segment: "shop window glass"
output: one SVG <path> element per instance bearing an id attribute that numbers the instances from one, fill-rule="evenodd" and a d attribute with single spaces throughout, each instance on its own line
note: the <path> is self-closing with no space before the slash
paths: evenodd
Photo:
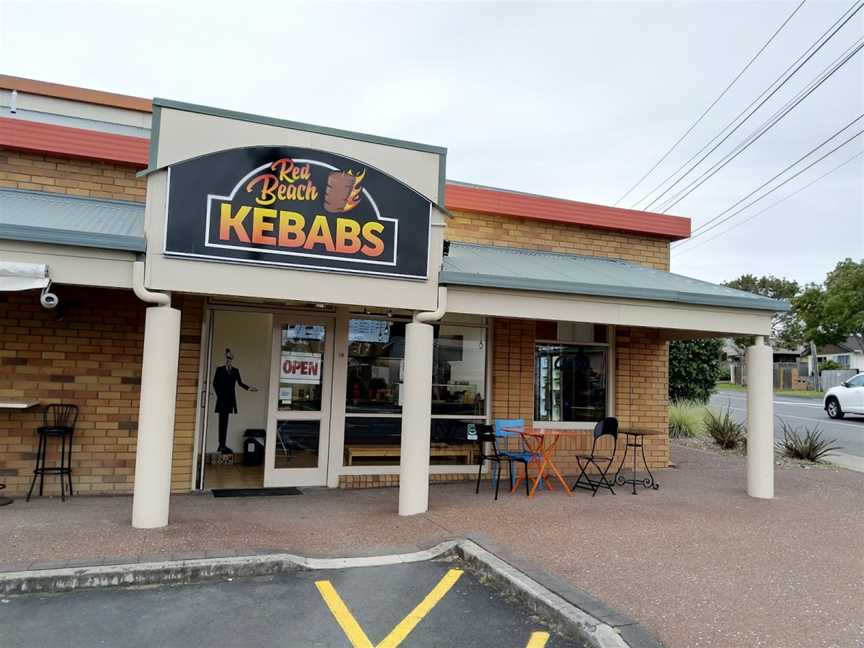
<path id="1" fill-rule="evenodd" d="M 385 320 L 356 318 L 349 321 L 349 341 L 344 460 L 345 466 L 380 465 L 398 465 L 401 439 L 401 404 L 400 393 L 403 377 L 405 323 Z M 483 417 L 486 413 L 486 333 L 485 328 L 444 324 L 435 327 L 433 353 L 432 417 Z M 431 462 L 437 465 L 472 464 L 476 442 L 468 438 L 468 425 L 472 420 L 447 419 L 433 419 L 431 431 Z"/>
<path id="2" fill-rule="evenodd" d="M 607 347 L 543 343 L 536 346 L 535 359 L 535 421 L 573 422 L 597 422 L 606 415 L 607 385 Z"/>
<path id="3" fill-rule="evenodd" d="M 346 408 L 347 413 L 400 414 L 401 410 L 400 390 L 403 377 L 405 323 L 373 319 L 352 319 L 349 323 L 349 339 Z"/>
<path id="4" fill-rule="evenodd" d="M 356 417 L 347 416 L 345 426 L 344 466 L 374 466 L 399 465 L 402 419 L 393 417 Z M 431 465 L 476 465 L 477 442 L 472 437 L 469 426 L 475 425 L 476 421 L 451 419 L 433 419 L 431 423 L 430 445 Z"/>
<path id="5" fill-rule="evenodd" d="M 443 325 L 436 327 L 433 360 L 432 415 L 481 416 L 485 414 L 486 356 L 485 329 L 475 327 Z"/>
<path id="6" fill-rule="evenodd" d="M 324 370 L 324 353 L 326 329 L 322 326 L 296 325 L 286 325 L 281 331 L 280 376 L 278 410 L 321 411 L 322 377 Z"/>

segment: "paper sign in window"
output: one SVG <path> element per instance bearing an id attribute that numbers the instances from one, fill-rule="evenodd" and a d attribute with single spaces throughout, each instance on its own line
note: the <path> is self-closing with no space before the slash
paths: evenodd
<path id="1" fill-rule="evenodd" d="M 321 384 L 322 355 L 318 353 L 288 352 L 282 352 L 281 356 L 280 377 L 280 382 L 284 383 L 305 384 Z"/>

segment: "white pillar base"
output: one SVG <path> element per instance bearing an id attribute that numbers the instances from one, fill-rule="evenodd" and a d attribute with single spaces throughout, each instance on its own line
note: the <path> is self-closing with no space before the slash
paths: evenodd
<path id="1" fill-rule="evenodd" d="M 145 332 L 140 397 L 132 519 L 132 526 L 136 528 L 152 528 L 163 527 L 168 524 L 172 461 L 179 351 L 181 312 L 176 309 L 164 306 L 146 308 Z"/>
<path id="2" fill-rule="evenodd" d="M 774 497 L 774 426 L 773 403 L 773 351 L 771 347 L 764 344 L 760 335 L 753 346 L 748 347 L 746 360 L 748 369 L 747 442 L 747 493 L 752 497 L 769 499 Z"/>
<path id="3" fill-rule="evenodd" d="M 431 403 L 433 348 L 433 327 L 429 324 L 413 322 L 406 325 L 405 342 L 405 358 L 403 388 L 403 406 L 400 463 L 399 502 L 399 515 L 406 516 L 422 513 L 428 510 L 431 420 Z"/>

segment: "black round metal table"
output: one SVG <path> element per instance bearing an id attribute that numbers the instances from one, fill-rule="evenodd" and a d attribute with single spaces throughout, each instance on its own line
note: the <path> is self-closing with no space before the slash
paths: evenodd
<path id="1" fill-rule="evenodd" d="M 659 489 L 659 483 L 655 479 L 649 468 L 644 449 L 644 439 L 648 436 L 659 436 L 658 433 L 644 430 L 622 430 L 618 433 L 625 435 L 626 445 L 624 455 L 615 475 L 614 482 L 618 485 L 632 484 L 632 494 L 637 494 L 636 486 L 641 485 L 645 488 L 650 488 L 655 490 Z M 625 465 L 627 458 L 627 450 L 632 448 L 633 459 L 632 470 L 633 470 L 631 479 L 626 478 L 621 471 L 625 470 Z M 637 479 L 637 463 L 638 457 L 636 452 L 641 450 L 642 460 L 648 477 Z"/>
<path id="2" fill-rule="evenodd" d="M 11 498 L 0 496 L 0 506 L 10 505 L 13 501 Z M 1 490 L 6 488 L 6 484 L 0 484 L 0 490 Z"/>

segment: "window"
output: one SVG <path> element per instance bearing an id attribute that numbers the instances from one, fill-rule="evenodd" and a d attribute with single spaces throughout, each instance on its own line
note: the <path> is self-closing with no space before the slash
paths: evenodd
<path id="1" fill-rule="evenodd" d="M 398 465 L 401 439 L 401 426 L 405 323 L 383 319 L 357 319 L 349 321 L 348 373 L 347 377 L 344 466 L 363 466 Z M 443 324 L 435 326 L 433 351 L 431 460 L 434 465 L 473 464 L 476 442 L 467 440 L 469 422 L 483 420 L 486 414 L 486 329 L 481 326 Z"/>
<path id="2" fill-rule="evenodd" d="M 403 372 L 405 323 L 385 320 L 367 319 L 352 319 L 349 323 L 349 338 L 346 405 L 346 412 L 370 414 L 401 414 L 400 392 Z"/>
<path id="3" fill-rule="evenodd" d="M 840 367 L 846 369 L 850 367 L 850 355 L 836 355 L 836 360 Z"/>
<path id="4" fill-rule="evenodd" d="M 848 385 L 855 387 L 864 387 L 864 373 L 855 376 L 848 381 Z"/>
<path id="5" fill-rule="evenodd" d="M 606 416 L 608 349 L 604 346 L 575 345 L 556 343 L 538 343 L 535 349 L 535 421 L 573 422 L 595 422 Z"/>
<path id="6" fill-rule="evenodd" d="M 436 327 L 433 358 L 432 415 L 485 416 L 485 386 L 486 358 L 485 329 L 465 326 L 442 325 Z"/>

